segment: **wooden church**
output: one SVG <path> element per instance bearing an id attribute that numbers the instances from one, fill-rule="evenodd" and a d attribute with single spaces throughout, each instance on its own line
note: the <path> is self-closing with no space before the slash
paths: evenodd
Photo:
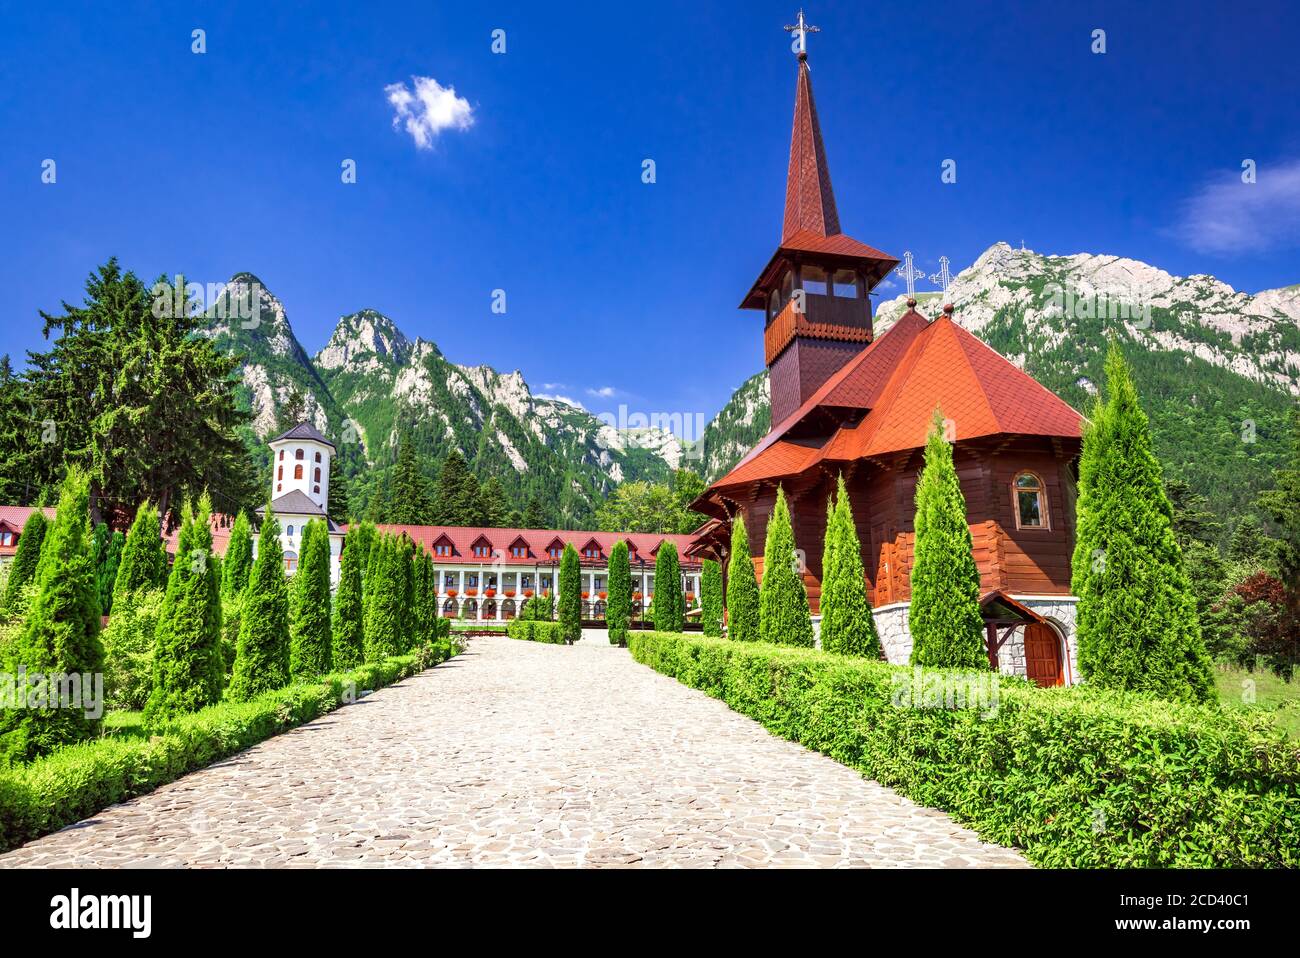
<path id="1" fill-rule="evenodd" d="M 955 322 L 951 304 L 935 317 L 922 316 L 910 298 L 907 312 L 884 333 L 875 336 L 869 295 L 899 261 L 841 232 L 804 46 L 799 42 L 794 118 L 781 242 L 740 306 L 763 311 L 765 358 L 770 377 L 772 429 L 730 472 L 712 484 L 692 507 L 714 518 L 697 530 L 689 553 L 726 562 L 733 516 L 743 516 L 760 577 L 767 524 L 780 485 L 791 507 L 797 549 L 806 557 L 804 577 L 816 623 L 827 503 L 842 472 L 852 501 L 877 624 L 887 660 L 905 664 L 912 650 L 907 625 L 915 492 L 933 411 L 940 406 L 961 481 L 981 582 L 990 667 L 1052 686 L 1076 681 L 1075 598 L 1069 594 L 1077 470 L 1082 420 L 1078 412 Z"/>

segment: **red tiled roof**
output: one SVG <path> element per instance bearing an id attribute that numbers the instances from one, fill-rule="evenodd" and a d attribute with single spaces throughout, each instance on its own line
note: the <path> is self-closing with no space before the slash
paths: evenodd
<path id="1" fill-rule="evenodd" d="M 14 544 L 9 546 L 0 546 L 0 556 L 11 556 L 16 553 L 23 526 L 37 507 L 11 506 L 0 505 L 0 525 L 5 526 L 8 530 L 16 533 Z M 53 520 L 57 511 L 51 507 L 44 507 L 43 511 L 47 519 Z"/>
<path id="2" fill-rule="evenodd" d="M 452 543 L 454 552 L 450 560 L 459 563 L 475 563 L 529 566 L 554 562 L 546 551 L 552 542 L 571 543 L 579 552 L 592 541 L 600 546 L 604 562 L 615 543 L 621 539 L 628 543 L 634 557 L 638 555 L 648 560 L 663 540 L 672 541 L 681 556 L 691 541 L 691 535 L 670 535 L 557 530 L 380 524 L 376 527 L 382 532 L 406 535 L 432 555 L 434 542 L 445 536 Z M 486 539 L 495 554 L 490 558 L 478 558 L 473 556 L 472 545 L 480 538 Z M 510 546 L 521 538 L 529 547 L 529 555 L 519 558 L 510 554 Z M 698 565 L 698 561 L 683 559 L 681 565 L 692 568 Z M 436 557 L 447 562 L 449 557 Z"/>
<path id="3" fill-rule="evenodd" d="M 210 518 L 210 527 L 213 538 L 213 551 L 216 555 L 224 557 L 228 547 L 231 531 L 235 517 L 219 513 L 213 513 Z M 180 532 L 179 523 L 174 530 L 164 533 L 163 537 L 168 554 L 174 555 L 176 550 Z"/>
<path id="4" fill-rule="evenodd" d="M 785 251 L 822 253 L 855 258 L 862 258 L 886 261 L 895 266 L 899 261 L 888 254 L 837 231 L 831 235 L 818 234 L 808 230 L 800 230 L 782 239 L 779 249 Z"/>
<path id="5" fill-rule="evenodd" d="M 946 315 L 928 324 L 921 315 L 911 311 L 834 375 L 800 409 L 777 425 L 732 471 L 714 483 L 701 499 L 713 490 L 761 480 L 796 475 L 820 462 L 850 460 L 923 447 L 936 404 L 954 425 L 957 441 L 1002 434 L 1081 437 L 1082 415 Z M 857 426 L 839 428 L 830 438 L 789 440 L 784 435 L 819 408 L 829 407 L 869 409 Z"/>

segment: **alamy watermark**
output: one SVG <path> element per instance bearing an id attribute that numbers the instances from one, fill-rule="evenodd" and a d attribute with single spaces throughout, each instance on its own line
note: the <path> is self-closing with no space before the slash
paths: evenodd
<path id="1" fill-rule="evenodd" d="M 1070 282 L 1063 285 L 1054 282 L 1046 285 L 1043 290 L 1047 316 L 1062 316 L 1068 319 L 1099 319 L 1128 321 L 1137 329 L 1148 329 L 1151 325 L 1152 306 L 1146 288 L 1141 285 L 1117 288 L 1113 287 L 1098 289 L 1085 282 Z"/>
<path id="2" fill-rule="evenodd" d="M 1000 701 L 1000 687 L 998 674 L 988 671 L 955 672 L 948 670 L 932 670 L 916 665 L 911 672 L 899 671 L 891 675 L 891 704 L 898 708 L 927 708 L 978 711 L 982 719 L 988 720 L 996 716 Z"/>
<path id="3" fill-rule="evenodd" d="M 151 290 L 151 312 L 157 318 L 174 317 L 201 314 L 215 319 L 237 321 L 243 329 L 257 329 L 260 325 L 262 290 L 260 283 L 183 283 L 183 277 L 177 276 L 174 283 L 158 282 Z"/>
<path id="4" fill-rule="evenodd" d="M 616 432 L 625 448 L 654 448 L 660 444 L 657 437 L 661 433 L 670 433 L 676 437 L 682 449 L 682 459 L 694 461 L 703 458 L 703 437 L 708 422 L 703 412 L 651 412 L 629 411 L 627 404 L 620 404 L 616 413 L 606 412 L 596 413 L 596 418 Z M 608 445 L 598 434 L 597 441 L 604 449 Z"/>
<path id="5" fill-rule="evenodd" d="M 58 709 L 81 710 L 87 719 L 100 719 L 104 713 L 104 677 L 102 673 L 63 673 L 49 674 L 27 671 L 26 666 L 20 665 L 16 674 L 5 672 L 0 674 L 0 709 Z"/>

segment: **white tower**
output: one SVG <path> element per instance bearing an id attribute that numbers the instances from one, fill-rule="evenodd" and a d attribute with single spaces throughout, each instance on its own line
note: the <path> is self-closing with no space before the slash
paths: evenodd
<path id="1" fill-rule="evenodd" d="M 307 497 L 322 513 L 327 512 L 328 506 L 330 460 L 335 451 L 335 446 L 309 423 L 301 423 L 268 442 L 273 452 L 272 471 L 272 502 L 296 491 Z"/>

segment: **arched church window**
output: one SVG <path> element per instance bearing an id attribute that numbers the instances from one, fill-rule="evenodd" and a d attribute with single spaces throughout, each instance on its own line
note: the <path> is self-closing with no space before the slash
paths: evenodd
<path id="1" fill-rule="evenodd" d="M 321 469 L 317 466 L 314 471 L 314 482 L 319 483 L 321 480 Z"/>
<path id="2" fill-rule="evenodd" d="M 287 526 L 287 535 L 291 538 L 294 534 L 294 526 L 291 524 Z"/>
<path id="3" fill-rule="evenodd" d="M 857 278 L 855 273 L 851 270 L 838 270 L 833 275 L 832 291 L 834 296 L 844 298 L 858 298 Z"/>
<path id="4" fill-rule="evenodd" d="M 322 454 L 318 450 L 315 454 L 315 462 L 319 463 L 322 462 Z"/>
<path id="5" fill-rule="evenodd" d="M 299 480 L 303 478 L 303 465 L 296 465 L 294 471 L 294 479 Z"/>
<path id="6" fill-rule="evenodd" d="M 283 467 L 282 465 L 277 468 L 277 481 L 281 481 L 283 478 Z"/>
<path id="7" fill-rule="evenodd" d="M 295 453 L 295 459 L 300 460 L 304 459 L 305 450 L 298 448 Z"/>
<path id="8" fill-rule="evenodd" d="M 284 457 L 284 449 L 280 449 L 279 452 L 279 460 L 283 461 Z"/>
<path id="9" fill-rule="evenodd" d="M 1033 473 L 1026 471 L 1016 475 L 1013 485 L 1013 493 L 1016 516 L 1017 528 L 1050 528 L 1048 518 L 1047 504 L 1044 485 L 1041 479 Z"/>

